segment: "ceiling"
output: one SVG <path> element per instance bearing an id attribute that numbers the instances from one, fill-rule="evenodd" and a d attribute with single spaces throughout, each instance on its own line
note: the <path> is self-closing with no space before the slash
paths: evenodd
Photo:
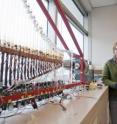
<path id="1" fill-rule="evenodd" d="M 97 7 L 101 7 L 106 6 L 117 4 L 117 0 L 89 0 L 90 3 L 93 8 Z"/>
<path id="2" fill-rule="evenodd" d="M 117 0 L 78 0 L 84 7 L 87 11 L 91 11 L 93 9 L 91 8 L 101 7 L 113 5 L 117 4 Z"/>

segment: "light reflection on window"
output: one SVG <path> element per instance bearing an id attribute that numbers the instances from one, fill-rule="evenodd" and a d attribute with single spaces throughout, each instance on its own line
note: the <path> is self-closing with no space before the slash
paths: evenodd
<path id="1" fill-rule="evenodd" d="M 67 8 L 75 17 L 80 23 L 82 26 L 83 24 L 83 15 L 81 13 L 72 0 L 61 0 L 62 2 Z"/>
<path id="2" fill-rule="evenodd" d="M 58 28 L 62 35 L 67 45 L 71 52 L 72 51 L 74 53 L 79 54 L 79 53 L 70 35 L 61 17 L 59 13 L 58 15 Z M 73 27 L 74 26 L 70 24 L 71 27 L 74 33 L 74 35 L 75 35 L 79 45 L 82 51 L 83 51 L 83 36 L 77 29 Z M 57 45 L 59 48 L 63 48 L 63 47 L 59 40 L 58 39 Z"/>

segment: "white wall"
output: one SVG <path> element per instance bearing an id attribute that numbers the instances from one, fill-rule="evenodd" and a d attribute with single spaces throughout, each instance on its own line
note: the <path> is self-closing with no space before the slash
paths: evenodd
<path id="1" fill-rule="evenodd" d="M 95 67 L 99 69 L 103 67 L 104 63 L 113 56 L 112 48 L 113 44 L 113 42 L 116 42 L 117 40 L 117 5 L 113 6 L 112 6 L 97 8 L 93 9 L 91 15 L 92 20 L 90 21 L 92 21 L 91 25 L 92 31 L 91 30 L 92 34 L 92 61 L 95 66 Z"/>

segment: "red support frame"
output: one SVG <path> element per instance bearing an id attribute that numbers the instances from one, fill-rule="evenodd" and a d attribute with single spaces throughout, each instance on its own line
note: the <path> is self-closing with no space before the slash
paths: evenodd
<path id="1" fill-rule="evenodd" d="M 55 93 L 59 91 L 61 91 L 65 89 L 67 89 L 78 86 L 83 84 L 84 78 L 84 72 L 83 74 L 84 65 L 83 54 L 80 48 L 73 32 L 65 15 L 65 14 L 60 5 L 59 0 L 54 0 L 55 3 L 63 19 L 66 26 L 67 27 L 70 34 L 80 54 L 81 55 L 73 54 L 73 57 L 78 58 L 80 58 L 80 62 L 81 68 L 80 67 L 81 73 L 80 82 L 73 82 L 70 84 L 63 85 L 61 86 L 53 87 L 49 88 L 37 89 L 27 92 L 19 92 L 12 95 L 6 96 L 1 96 L 0 103 L 0 105 L 7 104 L 7 103 L 11 103 L 12 101 L 16 101 L 22 99 L 27 99 L 27 98 L 29 99 L 34 97 L 37 96 L 45 94 Z M 46 16 L 48 20 L 55 32 L 58 37 L 66 50 L 70 50 L 69 49 L 63 38 L 60 33 L 56 26 L 47 10 L 44 5 L 42 1 L 43 0 L 37 0 L 37 2 L 45 15 Z"/>
<path id="2" fill-rule="evenodd" d="M 61 85 L 54 87 L 46 88 L 36 89 L 31 91 L 25 92 L 17 92 L 13 94 L 6 96 L 1 96 L 0 101 L 0 105 L 2 105 L 10 103 L 13 101 L 23 100 L 28 99 L 35 98 L 37 96 L 43 95 L 47 94 L 56 93 L 59 91 L 64 91 L 62 90 L 72 88 L 77 86 L 82 85 L 82 82 L 73 82 L 75 83 L 65 85 Z"/>
<path id="3" fill-rule="evenodd" d="M 66 50 L 70 50 L 69 49 L 63 38 L 58 29 L 51 17 L 44 5 L 42 1 L 43 0 L 36 0 L 38 4 L 42 10 L 48 20 L 56 34 L 60 40 Z M 76 54 L 74 54 L 72 55 L 76 58 L 80 58 L 80 56 Z"/>
<path id="4" fill-rule="evenodd" d="M 54 0 L 54 2 L 63 20 L 68 30 L 70 35 L 71 35 L 73 41 L 80 55 L 80 79 L 83 83 L 84 81 L 84 63 L 83 54 L 77 40 L 75 36 L 69 23 L 64 11 L 62 8 L 60 3 L 59 0 Z"/>
<path id="5" fill-rule="evenodd" d="M 60 6 L 59 0 L 54 0 L 56 6 L 59 11 L 59 13 L 60 13 L 67 28 L 74 42 L 74 44 L 75 44 L 77 49 L 80 54 L 81 55 L 74 54 L 72 55 L 76 58 L 80 58 L 80 66 L 81 64 L 80 73 L 81 71 L 80 76 L 80 81 L 84 82 L 84 63 L 83 54 L 79 46 L 75 36 L 71 28 L 64 12 L 62 9 L 61 4 Z M 67 45 L 64 40 L 55 24 L 47 10 L 44 5 L 42 1 L 43 0 L 36 0 L 38 4 L 42 10 L 48 20 L 55 32 L 58 37 L 66 50 L 70 50 L 69 49 Z"/>
<path id="6" fill-rule="evenodd" d="M 67 18 L 60 4 L 59 0 L 54 0 L 54 2 L 63 20 L 70 34 L 77 49 L 81 57 L 83 57 L 83 54 L 77 40 L 72 30 Z"/>
<path id="7" fill-rule="evenodd" d="M 44 5 L 42 1 L 43 0 L 36 0 L 38 4 L 42 10 L 48 20 L 55 32 L 62 43 L 65 49 L 68 50 L 69 50 L 69 49 L 63 38 L 60 33 L 55 24 L 47 10 Z"/>

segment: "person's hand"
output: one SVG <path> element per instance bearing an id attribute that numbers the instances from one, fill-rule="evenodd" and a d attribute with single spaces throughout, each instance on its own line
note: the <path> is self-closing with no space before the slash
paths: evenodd
<path id="1" fill-rule="evenodd" d="M 117 83 L 113 84 L 111 84 L 110 87 L 114 89 L 117 89 Z"/>

